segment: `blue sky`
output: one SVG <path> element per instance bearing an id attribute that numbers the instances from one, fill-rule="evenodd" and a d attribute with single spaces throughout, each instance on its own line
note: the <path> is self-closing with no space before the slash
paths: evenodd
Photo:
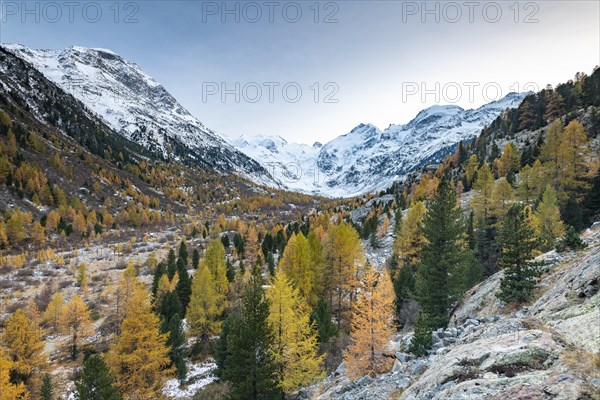
<path id="1" fill-rule="evenodd" d="M 135 62 L 160 82 L 193 114 L 209 127 L 226 136 L 276 134 L 289 140 L 308 143 L 331 140 L 362 122 L 371 122 L 383 129 L 391 123 L 407 123 L 419 110 L 434 104 L 457 104 L 465 108 L 474 108 L 514 90 L 524 91 L 566 81 L 579 71 L 590 73 L 600 62 L 600 1 L 403 2 L 399 1 L 282 1 L 235 2 L 169 1 L 26 2 L 1 0 L 0 41 L 23 44 L 30 47 L 59 49 L 73 45 L 108 48 Z"/>

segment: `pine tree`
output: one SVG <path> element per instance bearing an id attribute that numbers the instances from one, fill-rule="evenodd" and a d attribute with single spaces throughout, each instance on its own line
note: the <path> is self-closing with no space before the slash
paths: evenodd
<path id="1" fill-rule="evenodd" d="M 309 308 L 306 301 L 292 284 L 282 269 L 278 269 L 266 294 L 270 307 L 270 312 L 267 320 L 274 334 L 274 342 L 272 348 L 273 358 L 278 367 L 279 380 L 282 390 L 287 393 L 294 391 L 303 386 L 307 386 L 323 375 L 321 365 L 324 357 L 318 355 L 318 346 L 317 331 L 315 325 L 309 322 Z"/>
<path id="2" fill-rule="evenodd" d="M 570 226 L 574 228 L 577 232 L 582 230 L 585 226 L 582 211 L 578 201 L 577 200 L 575 195 L 572 192 L 566 203 L 564 208 L 561 213 L 561 217 L 565 224 Z"/>
<path id="3" fill-rule="evenodd" d="M 161 263 L 158 263 L 154 271 L 152 286 L 152 288 L 151 292 L 153 297 L 156 297 L 157 292 L 160 280 L 165 275 L 167 271 L 166 266 L 163 262 L 159 262 Z"/>
<path id="4" fill-rule="evenodd" d="M 182 260 L 183 264 L 187 267 L 189 261 L 188 258 L 189 257 L 188 253 L 187 244 L 184 238 L 182 240 L 179 247 L 178 254 L 178 259 Z"/>
<path id="5" fill-rule="evenodd" d="M 543 194 L 542 200 L 539 205 L 534 215 L 534 220 L 536 231 L 540 241 L 540 246 L 543 251 L 548 251 L 555 247 L 557 239 L 561 237 L 565 234 L 565 228 L 560 216 L 560 211 L 558 205 L 558 201 L 556 196 L 556 192 L 552 186 L 547 186 Z"/>
<path id="6" fill-rule="evenodd" d="M 394 243 L 394 252 L 401 261 L 401 264 L 406 264 L 412 266 L 418 264 L 421 247 L 426 241 L 423 232 L 423 220 L 426 213 L 426 208 L 422 202 L 416 202 L 406 211 L 406 216 L 403 220 L 397 237 Z"/>
<path id="7" fill-rule="evenodd" d="M 186 353 L 185 348 L 185 334 L 183 328 L 183 322 L 180 316 L 180 313 L 175 313 L 168 316 L 163 316 L 163 320 L 160 332 L 168 334 L 167 346 L 169 347 L 169 352 L 168 354 L 171 361 L 171 365 L 175 367 L 177 376 L 182 382 L 185 378 L 187 373 L 187 367 L 185 361 L 185 357 Z"/>
<path id="8" fill-rule="evenodd" d="M 224 299 L 220 297 L 215 288 L 214 279 L 207 265 L 203 262 L 194 276 L 192 286 L 192 293 L 186 314 L 189 327 L 190 333 L 198 338 L 199 341 L 204 342 L 208 341 L 211 337 L 218 334 L 221 328 L 220 318 L 224 310 Z"/>
<path id="9" fill-rule="evenodd" d="M 192 266 L 194 270 L 198 269 L 199 264 L 200 260 L 200 256 L 198 250 L 199 249 L 194 249 L 192 256 Z"/>
<path id="10" fill-rule="evenodd" d="M 242 297 L 242 303 L 241 314 L 231 318 L 227 340 L 226 362 L 222 364 L 221 378 L 232 383 L 233 389 L 229 397 L 235 400 L 258 400 L 277 399 L 281 396 L 276 368 L 271 351 L 274 341 L 274 335 L 268 323 L 269 311 L 269 304 L 262 289 L 263 281 L 259 275 L 254 273 L 247 284 Z"/>
<path id="11" fill-rule="evenodd" d="M 337 335 L 337 330 L 335 325 L 332 321 L 332 316 L 326 301 L 325 299 L 321 297 L 318 302 L 316 308 L 311 312 L 310 322 L 316 324 L 318 335 L 318 339 L 320 343 L 325 343 L 329 342 L 330 338 Z"/>
<path id="12" fill-rule="evenodd" d="M 405 265 L 400 267 L 398 273 L 394 282 L 395 302 L 397 314 L 400 315 L 403 308 L 406 303 L 410 298 L 410 294 L 414 292 L 415 286 L 414 267 L 410 265 Z"/>
<path id="13" fill-rule="evenodd" d="M 167 274 L 170 280 L 171 280 L 177 271 L 177 258 L 176 258 L 174 250 L 171 248 L 168 253 L 167 260 Z"/>
<path id="14" fill-rule="evenodd" d="M 190 300 L 192 281 L 187 270 L 187 265 L 183 259 L 180 257 L 177 263 L 178 270 L 177 274 L 179 278 L 176 285 L 175 290 L 178 295 L 180 299 L 183 310 L 185 310 Z"/>
<path id="15" fill-rule="evenodd" d="M 170 366 L 170 360 L 168 356 L 169 349 L 166 345 L 168 335 L 160 333 L 160 322 L 158 317 L 152 313 L 149 298 L 144 287 L 136 284 L 126 306 L 124 319 L 121 325 L 120 333 L 111 345 L 106 360 L 114 375 L 121 393 L 127 399 L 153 399 L 160 398 L 165 377 L 171 374 Z"/>
<path id="16" fill-rule="evenodd" d="M 466 277 L 472 268 L 473 260 L 464 240 L 464 228 L 462 220 L 462 213 L 458 205 L 455 191 L 444 178 L 429 206 L 424 222 L 424 232 L 428 243 L 423 246 L 421 253 L 421 263 L 418 265 L 415 284 L 415 291 L 416 297 L 421 304 L 423 312 L 431 319 L 429 326 L 433 328 L 445 326 L 448 321 L 450 308 L 453 302 L 460 294 L 460 289 L 464 288 Z"/>
<path id="17" fill-rule="evenodd" d="M 76 389 L 75 396 L 77 400 L 122 400 L 114 378 L 109 369 L 100 355 L 90 355 L 84 363 L 82 376 L 75 384 Z"/>
<path id="18" fill-rule="evenodd" d="M 47 306 L 42 318 L 46 326 L 50 326 L 54 334 L 58 334 L 60 331 L 61 326 L 60 326 L 65 303 L 64 298 L 60 292 L 56 292 L 52 297 L 50 301 Z"/>
<path id="19" fill-rule="evenodd" d="M 7 355 L 4 349 L 0 345 L 0 400 L 29 400 L 29 394 L 23 382 L 13 383 L 10 376 L 14 363 L 12 359 Z"/>
<path id="20" fill-rule="evenodd" d="M 426 314 L 419 312 L 416 319 L 414 333 L 409 346 L 409 351 L 419 357 L 426 356 L 428 351 L 432 346 L 432 335 L 431 318 Z"/>
<path id="21" fill-rule="evenodd" d="M 392 358 L 386 356 L 386 351 L 394 332 L 393 322 L 394 306 L 394 297 L 392 285 L 387 272 L 378 273 L 374 268 L 368 268 L 365 272 L 357 299 L 353 305 L 352 327 L 351 334 L 351 342 L 344 355 L 344 362 L 347 367 L 347 375 L 352 378 L 357 378 L 367 375 L 373 377 L 377 374 L 388 371 L 392 365 Z"/>
<path id="22" fill-rule="evenodd" d="M 40 392 L 40 400 L 53 400 L 54 398 L 54 391 L 52 381 L 50 375 L 47 373 L 45 373 L 42 382 L 42 386 Z"/>
<path id="23" fill-rule="evenodd" d="M 21 310 L 17 310 L 7 319 L 4 332 L 2 338 L 3 342 L 6 347 L 7 354 L 12 362 L 11 372 L 12 382 L 17 383 L 22 382 L 26 383 L 31 375 L 36 370 L 47 360 L 43 353 L 44 347 L 42 340 L 40 328 Z"/>
<path id="24" fill-rule="evenodd" d="M 537 263 L 531 262 L 536 244 L 535 233 L 531 220 L 529 207 L 518 204 L 514 204 L 509 210 L 499 235 L 501 250 L 499 261 L 499 265 L 505 272 L 500 285 L 500 291 L 496 296 L 501 300 L 507 303 L 520 303 L 528 300 L 535 285 L 539 274 Z"/>
<path id="25" fill-rule="evenodd" d="M 93 323 L 90 317 L 89 309 L 82 299 L 78 295 L 74 295 L 66 304 L 62 315 L 61 323 L 65 330 L 67 332 L 72 335 L 72 350 L 71 355 L 74 360 L 77 355 L 77 348 L 79 337 L 84 336 L 90 336 L 93 332 Z"/>

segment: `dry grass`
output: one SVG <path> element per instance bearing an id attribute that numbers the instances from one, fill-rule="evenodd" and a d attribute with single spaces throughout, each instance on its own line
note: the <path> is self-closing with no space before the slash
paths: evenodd
<path id="1" fill-rule="evenodd" d="M 406 390 L 403 388 L 398 388 L 390 393 L 387 398 L 387 400 L 399 400 L 404 392 Z"/>

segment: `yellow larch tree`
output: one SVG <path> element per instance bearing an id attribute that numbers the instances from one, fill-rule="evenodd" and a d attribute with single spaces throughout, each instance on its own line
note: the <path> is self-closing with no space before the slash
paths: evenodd
<path id="1" fill-rule="evenodd" d="M 561 219 L 556 192 L 552 186 L 548 185 L 544 191 L 541 201 L 533 215 L 533 220 L 536 231 L 541 243 L 541 249 L 544 251 L 548 251 L 552 249 L 556 243 L 556 240 L 565 234 L 565 228 Z"/>
<path id="2" fill-rule="evenodd" d="M 199 270 L 205 266 L 207 266 L 213 277 L 216 292 L 218 295 L 219 307 L 224 307 L 224 303 L 229 289 L 229 282 L 227 278 L 226 261 L 225 249 L 222 243 L 219 239 L 214 239 L 209 243 L 199 266 Z"/>
<path id="3" fill-rule="evenodd" d="M 220 317 L 222 316 L 224 309 L 224 300 L 217 292 L 215 286 L 215 280 L 206 263 L 203 263 L 194 275 L 192 283 L 192 290 L 189 304 L 187 308 L 186 317 L 191 334 L 195 336 L 201 341 L 205 341 L 218 334 L 221 327 Z"/>
<path id="4" fill-rule="evenodd" d="M 145 289 L 135 277 L 132 293 L 127 302 L 124 319 L 121 324 L 120 332 L 111 345 L 105 359 L 115 377 L 117 384 L 124 399 L 163 399 L 162 390 L 165 379 L 171 375 L 173 370 L 169 368 L 171 362 L 168 355 L 169 349 L 166 345 L 168 334 L 160 334 L 160 320 L 152 311 L 149 296 Z"/>
<path id="5" fill-rule="evenodd" d="M 78 338 L 93 335 L 93 323 L 91 319 L 89 309 L 80 296 L 75 294 L 66 304 L 62 313 L 61 324 L 66 332 L 72 335 L 72 350 L 71 354 L 74 359 L 77 355 Z"/>
<path id="6" fill-rule="evenodd" d="M 311 259 L 309 242 L 300 231 L 298 234 L 292 234 L 284 250 L 279 264 L 279 268 L 283 269 L 294 285 L 307 302 L 311 305 L 316 305 L 318 298 L 318 294 L 315 285 L 315 276 L 317 273 Z"/>
<path id="7" fill-rule="evenodd" d="M 347 368 L 348 376 L 354 379 L 367 375 L 372 377 L 383 372 L 389 371 L 392 365 L 392 358 L 387 355 L 389 343 L 394 333 L 393 319 L 394 307 L 394 293 L 390 279 L 386 271 L 380 273 L 373 268 L 368 268 L 365 272 L 357 299 L 354 303 L 353 310 L 351 337 L 351 342 L 344 355 L 344 362 Z"/>
<path id="8" fill-rule="evenodd" d="M 515 199 L 514 190 L 506 178 L 502 176 L 494 187 L 491 200 L 491 214 L 495 217 L 497 227 L 501 224 L 505 216 Z"/>
<path id="9" fill-rule="evenodd" d="M 501 157 L 497 160 L 496 165 L 497 170 L 500 177 L 506 177 L 509 172 L 517 172 L 520 167 L 520 155 L 517 147 L 514 142 L 508 142 L 505 146 Z"/>
<path id="10" fill-rule="evenodd" d="M 58 334 L 61 329 L 61 325 L 62 315 L 64 310 L 65 302 L 64 298 L 60 292 L 56 292 L 52 297 L 46 308 L 42 317 L 42 319 L 45 325 L 51 328 L 51 329 L 54 334 Z"/>
<path id="11" fill-rule="evenodd" d="M 45 363 L 46 358 L 43 352 L 44 346 L 42 341 L 41 330 L 38 325 L 31 320 L 23 310 L 17 310 L 7 319 L 3 337 L 3 342 L 7 350 L 7 354 L 13 363 L 12 370 L 18 382 L 22 382 L 27 383 L 28 378 L 32 375 L 33 371 L 41 367 Z"/>
<path id="12" fill-rule="evenodd" d="M 394 243 L 394 252 L 401 261 L 412 266 L 416 265 L 419 261 L 419 255 L 421 247 L 426 241 L 423 231 L 423 220 L 426 213 L 426 208 L 422 202 L 415 202 L 406 212 L 406 216 L 403 218 L 399 233 Z"/>
<path id="13" fill-rule="evenodd" d="M 11 370 L 13 369 L 14 363 L 4 350 L 0 345 L 0 400 L 29 400 L 29 394 L 25 386 L 22 382 L 15 384 L 11 382 L 10 375 Z"/>
<path id="14" fill-rule="evenodd" d="M 287 393 L 293 392 L 303 386 L 309 385 L 324 375 L 322 364 L 325 355 L 318 355 L 318 334 L 315 324 L 310 322 L 310 309 L 308 305 L 282 269 L 277 269 L 275 276 L 266 291 L 266 295 L 270 305 L 270 312 L 267 320 L 274 334 L 274 344 L 272 350 L 274 360 L 278 368 L 279 379 L 282 390 Z"/>
<path id="15" fill-rule="evenodd" d="M 346 323 L 350 320 L 350 316 L 345 314 L 345 310 L 350 310 L 353 296 L 357 285 L 357 277 L 360 268 L 364 261 L 364 251 L 357 231 L 349 224 L 341 221 L 338 225 L 334 225 L 329 228 L 325 242 L 324 250 L 325 254 L 325 264 L 324 275 L 326 296 L 328 297 L 330 308 L 335 314 L 337 321 L 337 327 L 339 332 L 343 319 Z"/>

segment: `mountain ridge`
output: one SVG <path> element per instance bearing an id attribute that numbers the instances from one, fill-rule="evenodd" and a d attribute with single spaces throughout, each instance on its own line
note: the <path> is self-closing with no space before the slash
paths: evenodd
<path id="1" fill-rule="evenodd" d="M 272 175 L 290 189 L 333 197 L 350 197 L 386 189 L 394 182 L 404 179 L 406 175 L 429 162 L 439 161 L 459 143 L 471 140 L 477 136 L 485 126 L 507 109 L 517 107 L 529 93 L 511 93 L 501 99 L 493 101 L 478 108 L 466 110 L 456 105 L 435 105 L 422 110 L 410 121 L 405 124 L 390 124 L 384 131 L 370 123 L 360 123 L 349 132 L 319 146 L 281 141 L 275 136 L 242 136 L 230 139 L 230 143 L 250 157 L 260 161 Z"/>

